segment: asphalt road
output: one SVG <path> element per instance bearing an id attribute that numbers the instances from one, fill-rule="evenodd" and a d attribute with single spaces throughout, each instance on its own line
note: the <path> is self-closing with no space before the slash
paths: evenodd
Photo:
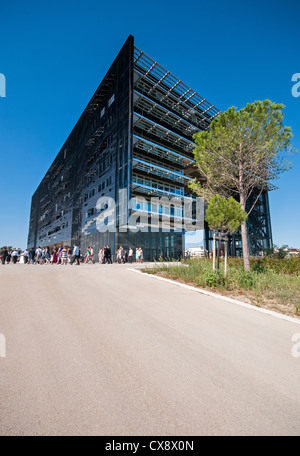
<path id="1" fill-rule="evenodd" d="M 17 264 L 0 267 L 0 332 L 6 343 L 6 357 L 0 357 L 0 435 L 104 435 L 108 436 L 267 435 L 300 435 L 300 358 L 292 340 L 294 334 L 300 333 L 300 325 L 209 296 L 204 295 L 130 271 L 127 265 L 91 265 L 69 266 L 51 265 L 41 266 Z"/>

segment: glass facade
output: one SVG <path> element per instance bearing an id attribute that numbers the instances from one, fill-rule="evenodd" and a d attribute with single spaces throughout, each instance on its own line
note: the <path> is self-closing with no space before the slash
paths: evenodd
<path id="1" fill-rule="evenodd" d="M 178 234 L 175 228 L 176 220 L 185 219 L 184 209 L 179 206 L 171 207 L 161 205 L 157 208 L 150 204 L 152 197 L 164 198 L 185 197 L 189 195 L 188 183 L 192 176 L 194 160 L 193 155 L 194 144 L 193 139 L 193 134 L 200 130 L 206 129 L 219 111 L 212 105 L 142 51 L 135 47 L 133 67 L 133 134 L 132 179 L 131 191 L 133 196 L 144 198 L 140 210 L 159 213 L 159 232 L 153 232 L 143 233 L 144 238 L 143 243 L 146 253 L 145 258 L 152 260 L 160 257 L 169 258 L 177 258 L 183 255 L 184 243 L 184 230 Z M 162 217 L 170 217 L 170 232 L 164 232 Z"/>

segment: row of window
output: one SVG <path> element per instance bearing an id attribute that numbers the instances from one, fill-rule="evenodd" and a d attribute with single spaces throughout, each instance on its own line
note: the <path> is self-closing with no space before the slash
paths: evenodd
<path id="1" fill-rule="evenodd" d="M 107 159 L 100 163 L 98 167 L 98 172 L 100 173 L 104 171 L 106 167 L 112 164 L 113 158 L 112 160 L 112 155 L 110 155 Z"/>
<path id="2" fill-rule="evenodd" d="M 87 187 L 91 185 L 95 182 L 95 179 L 96 173 L 100 178 L 103 172 L 107 172 L 107 168 L 111 165 L 113 160 L 112 155 L 110 155 L 110 156 L 100 163 L 98 163 L 95 167 L 89 174 L 85 176 L 85 186 Z"/>
<path id="3" fill-rule="evenodd" d="M 115 94 L 113 94 L 108 101 L 108 108 L 112 105 L 115 100 Z M 103 107 L 100 113 L 100 118 L 102 118 L 105 114 L 105 107 Z"/>
<path id="4" fill-rule="evenodd" d="M 42 234 L 39 236 L 39 240 L 43 240 L 46 239 L 47 235 L 49 237 L 55 234 L 63 229 L 67 228 L 68 226 L 68 222 L 64 223 L 60 226 L 58 226 L 49 231 L 48 232 L 45 236 L 45 234 Z"/>
<path id="5" fill-rule="evenodd" d="M 54 210 L 59 213 L 56 214 L 55 219 L 58 219 L 67 214 L 71 209 L 69 208 L 62 210 L 58 212 L 59 205 L 60 204 L 55 204 Z M 41 222 L 53 212 L 53 209 L 52 211 L 48 211 L 48 209 L 40 218 L 40 222 Z"/>
<path id="6" fill-rule="evenodd" d="M 108 205 L 106 204 L 105 203 L 104 208 L 100 209 L 97 209 L 97 207 L 93 207 L 88 209 L 85 213 L 85 217 L 86 219 L 89 218 L 94 215 L 100 214 L 100 213 L 108 208 Z"/>
<path id="7" fill-rule="evenodd" d="M 160 191 L 176 195 L 183 196 L 184 196 L 184 188 L 182 187 L 178 187 L 161 182 L 151 179 L 144 177 L 133 175 L 132 180 L 133 184 L 136 184 L 140 186 L 143 186 L 159 190 Z"/>
<path id="8" fill-rule="evenodd" d="M 143 198 L 136 197 L 132 199 L 131 204 L 131 208 L 136 211 L 137 210 L 150 213 L 155 213 L 163 215 L 167 215 L 179 217 L 183 217 L 183 210 L 182 205 L 178 205 L 164 204 L 158 204 L 148 201 Z"/>
<path id="9" fill-rule="evenodd" d="M 183 169 L 179 170 L 176 167 L 168 165 L 168 168 L 165 167 L 167 166 L 163 164 L 159 161 L 148 157 L 145 157 L 144 155 L 134 152 L 133 155 L 133 159 L 135 159 L 135 158 L 142 161 L 146 161 L 149 165 L 150 164 L 156 165 L 163 169 L 167 171 L 173 171 L 173 172 L 178 174 L 184 176 L 184 171 Z"/>
<path id="10" fill-rule="evenodd" d="M 131 200 L 130 208 L 135 211 L 139 210 L 140 211 L 157 214 L 177 217 L 182 218 L 183 216 L 183 208 L 181 204 L 176 205 L 168 203 L 157 204 L 157 203 L 147 201 L 146 199 L 136 197 Z M 107 203 L 102 209 L 98 209 L 95 207 L 89 208 L 85 213 L 85 219 L 89 218 L 100 213 L 108 208 Z"/>
<path id="11" fill-rule="evenodd" d="M 95 193 L 103 191 L 104 189 L 112 184 L 112 176 L 109 176 L 108 178 L 98 185 L 98 188 L 91 189 L 90 191 L 84 194 L 84 202 L 91 198 L 95 195 Z"/>

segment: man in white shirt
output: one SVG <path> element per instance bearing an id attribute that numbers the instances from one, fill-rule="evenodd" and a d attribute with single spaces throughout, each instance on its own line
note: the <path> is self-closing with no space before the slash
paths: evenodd
<path id="1" fill-rule="evenodd" d="M 74 243 L 73 250 L 73 256 L 75 257 L 75 261 L 77 265 L 80 265 L 80 254 L 79 247 L 75 244 Z"/>
<path id="2" fill-rule="evenodd" d="M 23 253 L 24 263 L 26 264 L 28 263 L 28 259 L 29 253 L 27 249 L 25 249 L 25 251 Z"/>
<path id="3" fill-rule="evenodd" d="M 13 264 L 16 264 L 18 257 L 18 253 L 15 249 L 12 253 L 12 256 Z"/>
<path id="4" fill-rule="evenodd" d="M 36 264 L 39 264 L 40 262 L 40 260 L 42 256 L 42 251 L 41 247 L 38 247 L 36 250 Z"/>

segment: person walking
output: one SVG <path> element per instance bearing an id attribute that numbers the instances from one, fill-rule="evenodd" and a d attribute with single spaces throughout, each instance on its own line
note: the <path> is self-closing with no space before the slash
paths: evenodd
<path id="1" fill-rule="evenodd" d="M 66 247 L 63 247 L 62 251 L 61 252 L 61 264 L 66 265 L 68 262 L 68 251 Z"/>
<path id="2" fill-rule="evenodd" d="M 98 255 L 99 263 L 100 264 L 104 263 L 103 262 L 103 249 L 104 248 L 100 247 Z"/>
<path id="3" fill-rule="evenodd" d="M 28 264 L 29 253 L 27 249 L 25 249 L 24 253 L 23 251 L 24 264 Z"/>
<path id="4" fill-rule="evenodd" d="M 119 246 L 121 247 L 117 250 L 116 255 L 117 263 L 120 264 L 121 264 L 122 256 L 122 246 Z"/>
<path id="5" fill-rule="evenodd" d="M 50 264 L 50 252 L 49 247 L 46 247 L 45 253 L 44 257 L 45 261 L 46 264 Z"/>
<path id="6" fill-rule="evenodd" d="M 14 250 L 12 253 L 12 258 L 13 264 L 16 264 L 18 259 L 18 254 L 17 250 Z"/>
<path id="7" fill-rule="evenodd" d="M 34 248 L 30 248 L 29 253 L 29 264 L 34 264 L 35 258 L 35 250 Z"/>
<path id="8" fill-rule="evenodd" d="M 108 263 L 112 264 L 111 255 L 111 250 L 108 244 L 105 249 L 104 258 L 104 263 Z"/>
<path id="9" fill-rule="evenodd" d="M 90 248 L 90 257 L 92 264 L 95 264 L 94 251 L 93 247 L 91 245 Z"/>
<path id="10" fill-rule="evenodd" d="M 74 244 L 73 249 L 73 253 L 75 260 L 76 264 L 79 265 L 80 265 L 80 252 L 79 248 L 77 244 Z"/>
<path id="11" fill-rule="evenodd" d="M 84 256 L 84 260 L 83 260 L 85 264 L 88 263 L 90 252 L 89 247 L 88 245 L 87 250 Z"/>
<path id="12" fill-rule="evenodd" d="M 125 264 L 125 260 L 126 252 L 124 248 L 122 246 L 121 251 L 121 261 L 124 265 Z"/>
<path id="13" fill-rule="evenodd" d="M 40 264 L 41 259 L 42 255 L 42 251 L 41 247 L 38 247 L 35 252 L 36 258 L 35 264 L 36 262 L 36 264 Z"/>
<path id="14" fill-rule="evenodd" d="M 62 260 L 61 258 L 63 247 L 62 245 L 61 245 L 58 250 L 58 264 L 61 264 Z"/>
<path id="15" fill-rule="evenodd" d="M 57 264 L 58 262 L 58 254 L 57 249 L 54 249 L 52 257 L 52 264 Z"/>
<path id="16" fill-rule="evenodd" d="M 42 250 L 41 263 L 42 264 L 46 263 L 45 262 L 45 258 L 46 250 L 45 246 Z"/>
<path id="17" fill-rule="evenodd" d="M 130 247 L 128 254 L 128 262 L 131 263 L 133 262 L 133 249 Z"/>
<path id="18" fill-rule="evenodd" d="M 1 251 L 1 259 L 2 265 L 4 265 L 6 261 L 6 259 L 8 255 L 8 251 L 6 247 Z"/>

